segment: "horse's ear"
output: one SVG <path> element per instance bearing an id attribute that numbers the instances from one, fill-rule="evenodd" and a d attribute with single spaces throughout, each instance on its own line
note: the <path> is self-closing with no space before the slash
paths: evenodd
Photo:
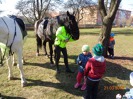
<path id="1" fill-rule="evenodd" d="M 75 11 L 73 11 L 73 15 L 75 15 Z"/>
<path id="2" fill-rule="evenodd" d="M 67 13 L 68 17 L 70 14 L 68 10 Z"/>

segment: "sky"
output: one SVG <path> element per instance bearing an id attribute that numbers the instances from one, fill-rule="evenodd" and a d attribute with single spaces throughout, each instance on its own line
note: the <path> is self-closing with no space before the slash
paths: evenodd
<path id="1" fill-rule="evenodd" d="M 1 0 L 2 2 L 2 4 L 0 4 L 0 10 L 4 10 L 6 12 L 3 14 L 8 14 L 12 13 L 13 14 L 17 12 L 17 10 L 15 8 L 16 3 L 20 0 Z"/>
<path id="2" fill-rule="evenodd" d="M 5 14 L 15 14 L 17 11 L 15 8 L 16 3 L 20 0 L 1 0 L 2 2 L 2 4 L 0 4 L 0 9 L 5 11 L 6 12 L 2 14 L 4 15 Z M 133 0 L 122 0 L 121 3 L 120 8 L 123 9 L 132 11 L 132 16 L 133 14 Z M 65 1 L 66 1 L 67 0 L 65 0 Z"/>

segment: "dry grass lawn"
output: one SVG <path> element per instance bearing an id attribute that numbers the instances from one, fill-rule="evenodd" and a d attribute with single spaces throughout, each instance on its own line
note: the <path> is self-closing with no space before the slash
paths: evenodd
<path id="1" fill-rule="evenodd" d="M 70 68 L 74 70 L 75 72 L 76 73 L 72 74 L 65 73 L 65 67 L 63 63 L 63 58 L 60 59 L 60 66 L 61 72 L 60 74 L 56 74 L 55 67 L 51 67 L 49 63 L 49 59 L 43 55 L 43 50 L 41 50 L 41 55 L 37 57 L 35 56 L 36 52 L 36 42 L 35 40 L 33 31 L 28 31 L 28 37 L 26 42 L 24 46 L 24 55 L 26 63 L 23 68 L 25 73 L 26 79 L 28 83 L 27 87 L 22 88 L 20 85 L 20 81 L 19 72 L 18 68 L 14 65 L 13 70 L 14 77 L 17 79 L 9 81 L 7 80 L 8 70 L 6 63 L 4 66 L 0 67 L 0 92 L 4 98 L 5 99 L 81 99 L 85 92 L 84 91 L 80 91 L 80 89 L 74 89 L 74 85 L 76 81 L 77 68 L 78 68 L 76 64 L 75 65 L 75 61 L 79 53 L 81 53 L 81 48 L 83 44 L 88 44 L 91 48 L 98 42 L 98 38 L 100 29 L 82 29 L 81 31 L 81 35 L 79 40 L 74 42 L 68 43 L 67 48 L 68 49 L 69 61 Z M 125 88 L 130 88 L 132 87 L 129 82 L 129 75 L 133 70 L 133 38 L 133 28 L 116 28 L 112 30 L 116 34 L 115 38 L 116 42 L 115 49 L 115 59 L 106 59 L 107 61 L 107 67 L 106 72 L 103 78 L 100 83 L 99 88 L 98 99 L 115 99 L 115 95 L 118 93 L 123 94 L 125 93 Z"/>

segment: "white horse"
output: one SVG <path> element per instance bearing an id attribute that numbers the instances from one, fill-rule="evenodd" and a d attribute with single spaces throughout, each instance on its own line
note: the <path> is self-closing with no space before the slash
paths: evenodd
<path id="1" fill-rule="evenodd" d="M 1 61 L 5 59 L 6 58 L 7 63 L 9 71 L 8 78 L 9 80 L 13 79 L 12 67 L 14 63 L 13 60 L 14 58 L 13 57 L 14 55 L 12 54 L 16 54 L 18 59 L 17 60 L 18 65 L 16 66 L 19 68 L 20 72 L 21 83 L 22 87 L 26 85 L 26 80 L 24 75 L 23 66 L 22 60 L 23 54 L 23 46 L 24 40 L 25 40 L 27 36 L 27 32 L 25 31 L 20 27 L 21 25 L 17 23 L 16 19 L 11 18 L 7 16 L 3 16 L 5 17 L 0 17 L 0 46 L 2 54 L 2 56 Z M 24 22 L 21 19 L 19 20 L 22 22 Z M 20 19 L 18 18 L 17 18 L 18 20 Z M 26 33 L 25 34 L 25 35 L 22 34 Z M 24 24 L 23 25 L 24 27 Z"/>

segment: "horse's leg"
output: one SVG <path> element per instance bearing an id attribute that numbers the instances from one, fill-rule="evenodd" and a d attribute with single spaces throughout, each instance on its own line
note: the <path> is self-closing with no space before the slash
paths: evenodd
<path id="1" fill-rule="evenodd" d="M 18 62 L 17 67 L 19 68 L 20 72 L 21 84 L 22 87 L 26 86 L 27 83 L 25 78 L 23 69 L 22 56 L 23 58 L 22 53 L 22 49 L 19 49 L 18 54 L 17 52 L 18 58 Z"/>
<path id="2" fill-rule="evenodd" d="M 37 47 L 36 56 L 39 56 L 39 49 L 42 45 L 42 41 L 36 33 L 36 43 Z"/>
<path id="3" fill-rule="evenodd" d="M 12 57 L 13 61 L 13 66 L 16 66 L 17 65 L 16 61 L 16 57 L 14 53 Z M 25 63 L 24 57 L 23 56 L 22 60 L 23 66 Z"/>
<path id="4" fill-rule="evenodd" d="M 13 65 L 14 66 L 16 66 L 17 65 L 15 55 L 14 53 L 12 56 L 13 61 L 12 59 Z"/>
<path id="5" fill-rule="evenodd" d="M 49 42 L 50 55 L 50 62 L 52 67 L 54 65 L 53 58 L 53 48 L 52 47 L 53 43 L 50 41 Z"/>
<path id="6" fill-rule="evenodd" d="M 24 57 L 22 57 L 22 61 L 23 65 L 26 63 L 24 59 Z"/>
<path id="7" fill-rule="evenodd" d="M 39 47 L 37 43 L 37 47 L 36 56 L 39 56 Z"/>
<path id="8" fill-rule="evenodd" d="M 48 56 L 46 48 L 46 45 L 47 41 L 45 39 L 43 42 L 44 54 L 46 56 Z"/>
<path id="9" fill-rule="evenodd" d="M 7 59 L 8 72 L 8 79 L 11 80 L 13 79 L 12 66 L 13 66 L 12 57 L 14 56 L 9 56 Z"/>
<path id="10" fill-rule="evenodd" d="M 36 56 L 39 56 L 39 48 L 37 44 L 37 49 Z"/>

